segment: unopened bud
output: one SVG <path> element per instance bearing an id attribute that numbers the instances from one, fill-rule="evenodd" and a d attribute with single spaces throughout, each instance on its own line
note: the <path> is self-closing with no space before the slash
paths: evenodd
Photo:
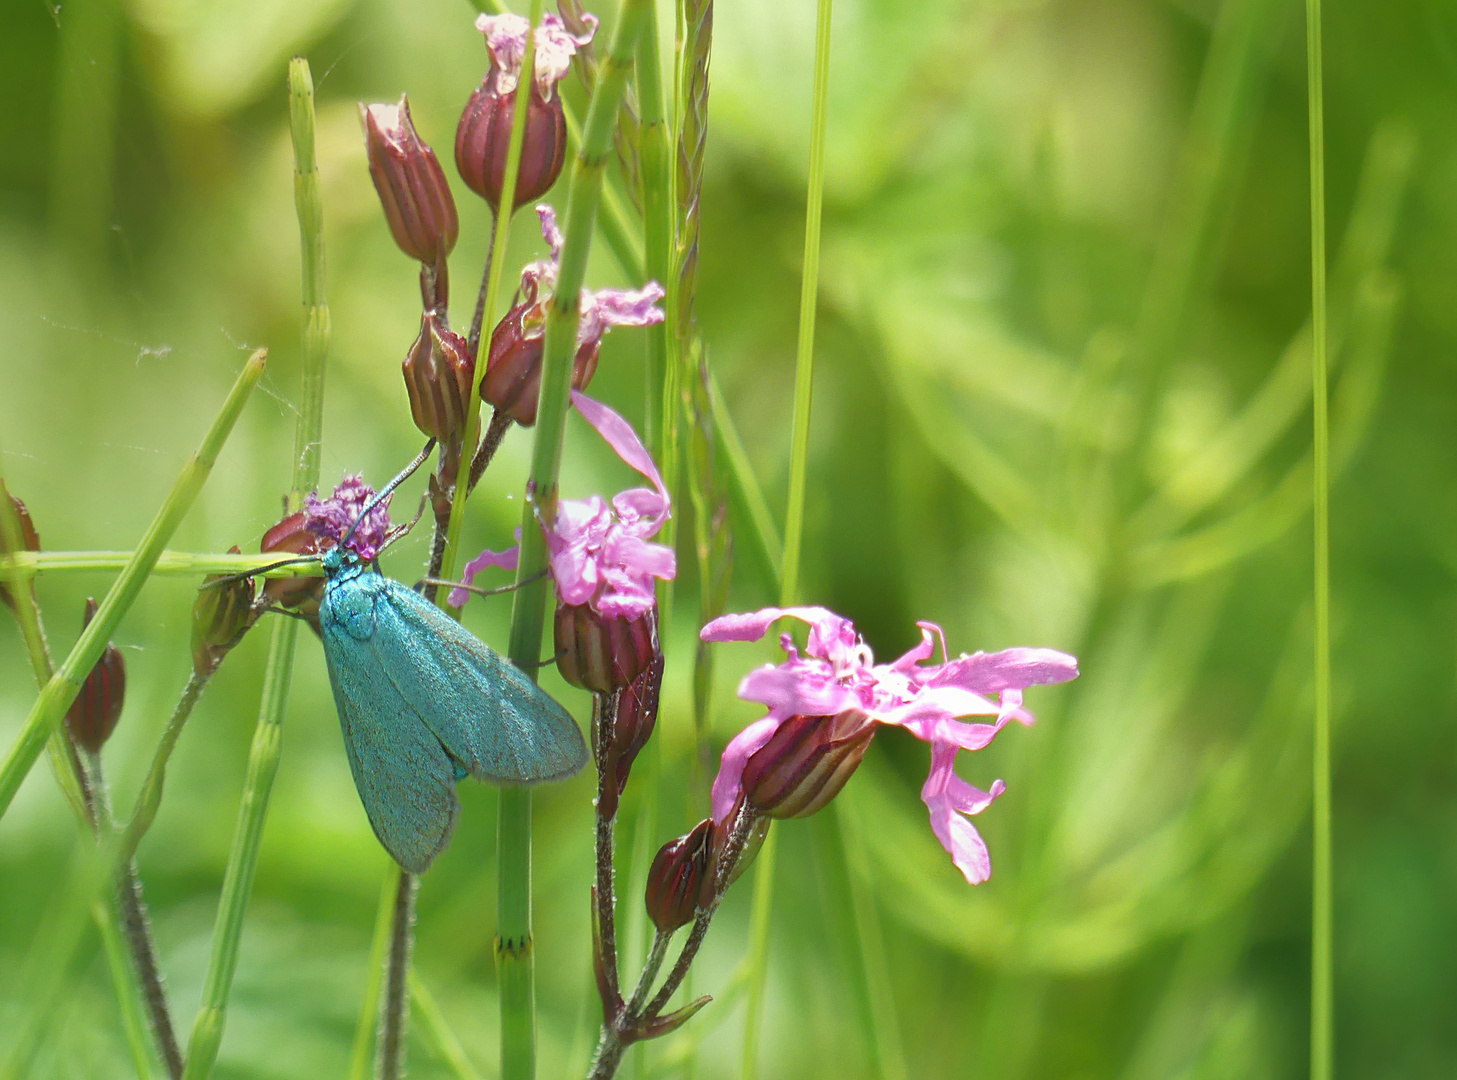
<path id="1" fill-rule="evenodd" d="M 421 329 L 403 364 L 403 372 L 414 421 L 421 432 L 444 443 L 459 436 L 465 425 L 465 418 L 474 372 L 474 363 L 469 355 L 466 341 L 444 325 L 435 311 L 427 311 L 422 317 Z"/>
<path id="2" fill-rule="evenodd" d="M 656 855 L 647 876 L 645 899 L 648 914 L 660 932 L 670 933 L 692 921 L 697 910 L 712 901 L 716 851 L 716 830 L 712 818 L 701 821 L 690 833 L 665 844 Z"/>
<path id="3" fill-rule="evenodd" d="M 256 591 L 253 578 L 230 575 L 211 575 L 206 578 L 193 607 L 191 643 L 195 673 L 206 678 L 257 617 L 253 607 Z M 229 549 L 230 554 L 241 553 L 236 545 Z"/>
<path id="4" fill-rule="evenodd" d="M 544 304 L 539 304 L 532 298 L 513 307 L 493 330 L 488 353 L 487 367 L 481 384 L 481 398 L 522 426 L 533 426 L 537 414 L 544 340 Z M 580 343 L 574 362 L 572 389 L 583 391 L 595 373 L 600 355 L 600 339 Z"/>
<path id="5" fill-rule="evenodd" d="M 40 540 L 28 510 L 23 501 L 8 492 L 0 481 L 0 498 L 9 500 L 19 527 L 18 537 L 22 550 L 40 551 Z M 14 600 L 5 581 L 0 578 L 0 600 L 14 610 Z M 0 529 L 0 554 L 7 554 L 9 550 L 6 540 L 7 530 Z"/>
<path id="6" fill-rule="evenodd" d="M 630 684 L 605 697 L 599 714 L 602 731 L 594 726 L 593 743 L 600 774 L 598 810 L 605 819 L 615 817 L 620 798 L 628 780 L 632 764 L 653 733 L 658 712 L 660 690 L 665 661 L 660 651 Z"/>
<path id="7" fill-rule="evenodd" d="M 448 182 L 432 148 L 420 138 L 413 125 L 406 95 L 396 104 L 360 105 L 360 115 L 365 134 L 369 169 L 393 237 L 402 251 L 423 263 L 441 266 L 458 239 L 458 216 Z"/>
<path id="8" fill-rule="evenodd" d="M 827 804 L 842 788 L 859 765 L 875 732 L 875 724 L 862 711 L 851 709 L 830 717 L 793 716 L 781 724 L 767 742 L 747 758 L 741 782 L 750 808 L 775 818 L 807 817 Z"/>
<path id="9" fill-rule="evenodd" d="M 637 618 L 607 617 L 594 610 L 589 603 L 571 605 L 558 603 L 554 621 L 554 636 L 560 674 L 572 685 L 597 693 L 610 693 L 632 684 L 660 653 L 656 606 Z"/>
<path id="10" fill-rule="evenodd" d="M 109 643 L 87 677 L 66 715 L 67 729 L 74 742 L 91 753 L 98 753 L 115 728 L 123 708 L 126 678 L 124 657 L 116 644 Z M 93 598 L 87 598 L 83 620 L 83 630 L 95 616 L 99 606 Z"/>
<path id="11" fill-rule="evenodd" d="M 274 604 L 297 611 L 307 619 L 316 633 L 320 633 L 318 615 L 325 584 L 323 577 L 302 576 L 266 579 L 262 591 Z M 285 558 L 290 555 L 313 555 L 320 551 L 319 537 L 307 529 L 305 512 L 298 511 L 287 516 L 265 533 L 260 544 L 260 552 Z"/>
<path id="12" fill-rule="evenodd" d="M 507 155 L 514 118 L 516 89 L 503 93 L 497 89 L 497 70 L 494 64 L 483 82 L 470 97 L 458 125 L 455 150 L 457 167 L 464 182 L 499 214 Z M 546 101 L 536 89 L 530 93 L 512 211 L 546 194 L 559 177 L 566 159 L 566 125 L 562 102 L 554 87 Z"/>

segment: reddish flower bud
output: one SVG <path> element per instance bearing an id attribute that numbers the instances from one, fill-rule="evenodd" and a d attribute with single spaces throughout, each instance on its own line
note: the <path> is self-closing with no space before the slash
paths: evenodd
<path id="1" fill-rule="evenodd" d="M 420 138 L 413 125 L 406 96 L 402 95 L 398 105 L 380 104 L 359 107 L 365 138 L 370 172 L 394 240 L 407 255 L 432 266 L 441 265 L 456 243 L 458 232 L 457 211 L 445 175 L 432 149 Z"/>
<path id="2" fill-rule="evenodd" d="M 558 670 L 571 685 L 597 693 L 610 693 L 631 685 L 660 654 L 656 606 L 634 619 L 604 616 L 593 609 L 589 603 L 568 605 L 558 602 L 554 622 L 555 649 L 559 655 Z"/>
<path id="3" fill-rule="evenodd" d="M 670 933 L 692 921 L 698 908 L 711 902 L 715 876 L 716 834 L 713 819 L 702 820 L 690 833 L 665 844 L 658 852 L 648 872 L 645 894 L 646 909 L 655 926 L 664 933 Z"/>
<path id="4" fill-rule="evenodd" d="M 423 315 L 420 332 L 403 363 L 403 372 L 414 422 L 424 434 L 446 443 L 462 433 L 474 372 L 474 362 L 469 355 L 466 341 L 445 326 L 435 311 L 428 311 Z"/>
<path id="5" fill-rule="evenodd" d="M 603 698 L 598 723 L 593 730 L 593 745 L 599 772 L 598 812 L 606 819 L 616 815 L 621 794 L 625 788 L 633 762 L 652 734 L 658 713 L 660 690 L 665 660 L 659 652 L 632 683 Z"/>
<path id="6" fill-rule="evenodd" d="M 126 678 L 124 657 L 115 644 L 109 642 L 82 686 L 66 715 L 67 729 L 74 742 L 92 753 L 98 752 L 114 730 L 123 708 Z M 87 598 L 83 620 L 83 629 L 88 625 L 99 608 L 94 598 Z"/>
<path id="7" fill-rule="evenodd" d="M 9 499 L 19 526 L 19 539 L 23 550 L 40 551 L 40 540 L 28 510 L 23 501 L 8 492 L 0 481 L 0 498 Z M 0 600 L 14 610 L 14 600 L 9 591 L 7 584 L 0 580 Z M 0 530 L 0 554 L 8 553 L 5 530 Z"/>
<path id="8" fill-rule="evenodd" d="M 206 578 L 193 607 L 191 642 L 195 673 L 204 678 L 211 672 L 258 616 L 253 607 L 257 587 L 252 578 L 227 575 L 211 575 Z M 241 550 L 235 544 L 228 552 L 237 555 Z M 230 577 L 223 585 L 212 585 Z"/>
<path id="9" fill-rule="evenodd" d="M 862 760 L 875 731 L 875 724 L 864 713 L 852 708 L 831 717 L 793 716 L 778 726 L 771 738 L 748 758 L 744 768 L 742 784 L 748 804 L 757 811 L 778 819 L 810 816 L 838 794 Z"/>
<path id="10" fill-rule="evenodd" d="M 494 64 L 481 84 L 472 94 L 464 110 L 457 129 L 455 152 L 458 170 L 464 182 L 499 214 L 509 141 L 514 119 L 516 88 L 503 93 L 498 89 L 497 69 Z M 547 193 L 558 179 L 566 159 L 566 123 L 561 99 L 554 88 L 545 100 L 538 89 L 531 91 L 514 197 L 513 211 Z"/>
<path id="11" fill-rule="evenodd" d="M 533 295 L 509 310 L 495 328 L 490 341 L 486 371 L 481 384 L 481 399 L 523 426 L 531 426 L 535 422 L 538 404 L 543 350 L 544 304 L 538 304 Z M 600 355 L 600 338 L 580 343 L 574 362 L 572 388 L 583 391 L 595 373 Z"/>
<path id="12" fill-rule="evenodd" d="M 266 579 L 262 593 L 279 606 L 299 611 L 309 621 L 315 632 L 319 634 L 318 613 L 325 583 L 322 577 L 305 576 L 299 577 Z M 321 550 L 319 537 L 306 528 L 306 514 L 301 510 L 284 518 L 265 533 L 260 545 L 260 552 L 278 555 L 281 559 L 291 555 L 315 555 Z"/>

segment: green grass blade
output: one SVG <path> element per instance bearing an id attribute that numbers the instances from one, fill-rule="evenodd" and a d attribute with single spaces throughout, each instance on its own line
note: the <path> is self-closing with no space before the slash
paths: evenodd
<path id="1" fill-rule="evenodd" d="M 195 577 L 201 574 L 226 574 L 243 573 L 269 567 L 268 571 L 255 575 L 270 578 L 315 575 L 320 572 L 316 563 L 297 563 L 279 567 L 277 553 L 198 553 L 163 550 L 152 569 L 152 576 L 172 576 Z M 26 578 L 45 573 L 103 572 L 124 569 L 134 553 L 126 551 L 42 551 L 0 555 L 0 575 L 17 573 Z"/>
<path id="2" fill-rule="evenodd" d="M 433 995 L 419 978 L 417 973 L 412 970 L 409 977 L 409 988 L 412 1000 L 423 1022 L 424 1028 L 442 1062 L 457 1080 L 481 1080 L 480 1074 L 469 1060 L 460 1041 L 445 1019 Z"/>
<path id="3" fill-rule="evenodd" d="M 819 277 L 820 234 L 824 179 L 824 153 L 827 117 L 832 0 L 819 0 L 817 10 L 813 112 L 795 380 L 795 390 L 788 504 L 781 571 L 780 606 L 794 605 L 798 595 L 813 381 L 813 352 Z M 748 996 L 742 1054 L 742 1077 L 751 1080 L 758 1075 L 758 1042 L 767 976 L 769 928 L 772 913 L 776 844 L 775 831 L 771 829 L 759 854 L 751 911 Z"/>
<path id="4" fill-rule="evenodd" d="M 263 692 L 213 933 L 211 954 L 200 1007 L 192 1029 L 184 1075 L 187 1080 L 198 1080 L 209 1075 L 220 1047 L 245 914 L 271 791 L 281 752 L 282 723 L 290 688 L 298 621 L 280 617 L 273 626 L 265 667 Z M 296 431 L 293 481 L 286 505 L 291 512 L 301 507 L 305 494 L 318 486 L 324 377 L 330 334 L 330 318 L 325 296 L 320 179 L 314 155 L 313 81 L 307 60 L 296 57 L 289 66 L 290 118 L 295 157 L 295 197 L 300 227 L 304 315 L 301 406 Z"/>
<path id="5" fill-rule="evenodd" d="M 19 734 L 0 766 L 0 816 L 4 815 L 29 770 L 71 704 L 120 621 L 138 595 L 160 553 L 201 490 L 222 447 L 264 369 L 267 350 L 258 350 L 249 358 L 206 436 L 186 466 L 133 554 L 102 601 L 95 617 L 82 633 L 73 649 L 38 697 Z"/>
<path id="6" fill-rule="evenodd" d="M 623 0 L 608 54 L 604 59 L 572 174 L 557 286 L 549 306 L 545 330 L 539 405 L 530 476 L 535 497 L 523 507 L 521 554 L 513 607 L 509 657 L 530 674 L 538 670 L 547 599 L 545 538 L 536 520 L 537 508 L 549 526 L 555 514 L 558 478 L 579 316 L 579 302 L 613 129 L 646 12 L 647 0 Z M 525 788 L 501 790 L 498 832 L 498 962 L 501 1023 L 502 1076 L 507 1080 L 530 1080 L 535 1070 L 534 968 L 531 913 L 531 791 Z"/>
<path id="7" fill-rule="evenodd" d="M 1310 1034 L 1312 1080 L 1330 1080 L 1333 1069 L 1333 935 L 1330 704 L 1331 689 L 1330 650 L 1328 344 L 1322 34 L 1321 0 L 1307 0 L 1306 11 L 1311 224 L 1313 445 L 1315 658 L 1314 663 L 1312 936 L 1311 1009 Z"/>

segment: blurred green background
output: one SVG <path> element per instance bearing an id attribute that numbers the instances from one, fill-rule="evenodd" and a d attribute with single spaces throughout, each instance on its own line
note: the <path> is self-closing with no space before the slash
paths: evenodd
<path id="1" fill-rule="evenodd" d="M 919 798 L 927 748 L 885 732 L 832 814 L 782 825 L 763 1075 L 877 1076 L 867 1019 L 905 1075 L 1028 1078 L 1295 1077 L 1307 1067 L 1310 753 L 1309 276 L 1303 32 L 1294 0 L 839 0 L 835 8 L 825 230 L 803 595 L 850 615 L 882 658 L 916 641 L 916 618 L 944 624 L 953 651 L 1041 644 L 1079 655 L 1081 680 L 1028 694 L 1041 722 L 962 762 L 973 783 L 1005 777 L 1009 793 L 977 820 L 992 849 L 993 879 L 970 889 L 932 838 Z M 417 124 L 448 166 L 457 112 L 486 67 L 463 0 L 5 0 L 0 27 L 0 467 L 51 549 L 125 548 L 137 540 L 252 346 L 270 346 L 270 370 L 172 548 L 254 549 L 288 482 L 299 355 L 298 263 L 284 80 L 287 57 L 307 54 L 317 82 L 333 345 L 327 387 L 323 475 L 386 478 L 418 447 L 397 365 L 418 327 L 415 269 L 391 244 L 366 173 L 354 102 L 410 96 Z M 1343 1077 L 1447 1077 L 1457 1072 L 1456 591 L 1457 3 L 1354 0 L 1327 10 L 1327 131 L 1332 280 L 1337 1066 Z M 785 502 L 814 12 L 810 0 L 738 0 L 717 10 L 699 314 L 713 365 L 773 507 Z M 385 862 L 351 785 L 318 645 L 304 636 L 219 1077 L 343 1076 Z M 183 736 L 141 863 L 180 1028 L 191 1027 L 256 711 L 264 644 L 254 633 L 224 665 Z M 462 827 L 421 888 L 417 968 L 482 1076 L 495 1072 L 493 792 L 467 783 Z M 580 777 L 538 797 L 537 913 L 542 1077 L 581 1075 L 598 1014 L 587 961 L 591 781 Z M 638 767 L 624 822 L 630 949 L 640 949 L 642 863 L 701 808 L 688 697 L 697 579 L 686 546 L 656 758 Z M 31 1001 L 15 973 L 64 880 L 76 827 L 43 765 L 0 825 L 0 1048 Z M 119 802 L 128 806 L 185 675 L 192 579 L 154 579 L 116 635 L 130 662 L 126 714 L 105 755 Z M 630 1059 L 628 1075 L 737 1076 L 743 997 L 734 990 L 751 889 L 740 885 L 716 922 L 692 986 L 721 998 L 678 1036 Z M 105 966 L 90 939 L 36 1076 L 112 1077 L 129 1069 Z M 471 506 L 471 544 L 509 544 L 530 440 L 516 431 Z M 622 330 L 608 340 L 594 392 L 634 419 L 642 417 L 642 335 Z M 67 649 L 105 576 L 47 576 L 38 585 L 54 648 Z M 572 420 L 565 487 L 570 496 L 627 487 L 633 477 Z M 0 742 L 13 739 L 35 693 L 17 632 L 0 618 Z M 718 653 L 714 748 L 755 715 L 732 688 L 768 650 L 738 645 Z M 454 258 L 458 322 L 485 254 L 487 209 L 457 184 L 463 234 Z M 747 531 L 739 531 L 734 606 L 770 601 Z M 448 1075 L 416 1012 L 412 1075 Z M 503 645 L 508 603 L 473 604 L 476 632 Z M 404 579 L 424 562 L 423 528 L 385 560 Z M 868 1002 L 857 978 L 864 940 L 888 974 Z M 541 252 L 530 214 L 516 221 L 510 266 Z M 599 243 L 589 282 L 621 282 Z M 581 718 L 586 699 L 550 681 Z"/>

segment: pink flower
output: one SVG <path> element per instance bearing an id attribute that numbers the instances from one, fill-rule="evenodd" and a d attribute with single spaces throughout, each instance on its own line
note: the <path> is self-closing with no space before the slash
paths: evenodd
<path id="1" fill-rule="evenodd" d="M 571 605 L 587 604 L 604 617 L 632 619 L 643 615 L 655 605 L 654 579 L 672 580 L 676 571 L 674 552 L 666 546 L 650 542 L 670 516 L 670 499 L 657 468 L 629 423 L 607 406 L 573 390 L 572 401 L 580 414 L 597 430 L 620 458 L 652 482 L 653 488 L 635 488 L 619 493 L 609 504 L 599 496 L 558 502 L 555 524 L 547 536 L 550 567 L 560 602 Z M 489 565 L 516 567 L 517 547 L 500 553 L 485 551 L 467 565 L 465 581 L 472 582 L 475 572 Z M 454 607 L 464 603 L 464 590 L 455 590 L 448 600 Z"/>
<path id="2" fill-rule="evenodd" d="M 655 306 L 666 294 L 658 282 L 650 282 L 641 290 L 608 289 L 593 291 L 583 290 L 580 302 L 580 320 L 577 338 L 578 347 L 598 343 L 607 330 L 617 326 L 647 326 L 662 322 L 665 316 L 663 311 Z M 533 313 L 540 312 L 540 318 L 523 317 L 523 324 L 540 326 L 544 320 L 545 308 L 555 289 L 564 237 L 557 224 L 554 208 L 544 202 L 536 207 L 544 237 L 551 251 L 551 259 L 534 261 L 524 268 L 521 277 L 521 290 Z"/>
<path id="3" fill-rule="evenodd" d="M 329 499 L 320 499 L 315 491 L 306 497 L 304 511 L 306 529 L 332 546 L 338 545 L 354 526 L 366 504 L 374 497 L 376 491 L 364 481 L 362 476 L 345 474 Z M 392 494 L 374 507 L 354 531 L 346 546 L 364 561 L 372 560 L 384 545 L 389 529 L 388 507 Z"/>
<path id="4" fill-rule="evenodd" d="M 921 621 L 922 642 L 891 664 L 875 664 L 870 650 L 849 621 L 822 607 L 796 607 L 722 616 L 702 628 L 700 638 L 710 642 L 758 640 L 778 618 L 789 616 L 810 624 L 804 655 L 799 654 L 787 633 L 780 638 L 788 660 L 750 672 L 739 685 L 739 697 L 766 705 L 769 714 L 740 732 L 726 747 L 712 791 L 714 818 L 724 824 L 740 798 L 746 761 L 793 715 L 829 718 L 847 710 L 858 710 L 878 724 L 899 726 L 932 746 L 931 768 L 922 792 L 935 834 L 970 884 L 981 883 L 991 874 L 986 846 L 969 820 L 1006 790 L 1000 779 L 984 792 L 957 777 L 953 769 L 958 750 L 982 750 L 1011 719 L 1030 725 L 1034 717 L 1022 707 L 1022 690 L 1028 686 L 1064 682 L 1079 675 L 1074 657 L 1049 649 L 1015 648 L 992 654 L 978 653 L 927 665 L 939 641 L 943 658 L 947 655 L 942 631 L 934 624 Z M 959 717 L 994 716 L 993 723 L 966 723 Z"/>
<path id="5" fill-rule="evenodd" d="M 557 84 L 566 74 L 577 48 L 591 42 L 598 24 L 596 17 L 590 14 L 583 16 L 588 28 L 581 36 L 569 32 L 559 14 L 549 13 L 544 16 L 536 34 L 534 68 L 536 90 L 543 100 L 551 98 Z M 496 90 L 502 94 L 513 92 L 519 82 L 530 24 L 528 19 L 520 15 L 508 13 L 494 16 L 484 14 L 477 16 L 475 28 L 483 34 L 496 70 Z"/>

